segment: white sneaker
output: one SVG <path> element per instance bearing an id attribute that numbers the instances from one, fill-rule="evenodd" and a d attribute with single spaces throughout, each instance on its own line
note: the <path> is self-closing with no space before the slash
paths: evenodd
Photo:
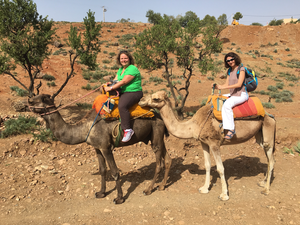
<path id="1" fill-rule="evenodd" d="M 122 140 L 122 142 L 128 142 L 131 138 L 134 133 L 135 132 L 131 129 L 126 129 L 124 132 L 124 136 Z"/>

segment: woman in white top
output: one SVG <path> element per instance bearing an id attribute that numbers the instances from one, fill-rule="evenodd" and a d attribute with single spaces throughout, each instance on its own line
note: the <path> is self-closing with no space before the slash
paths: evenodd
<path id="1" fill-rule="evenodd" d="M 221 85 L 216 85 L 215 88 L 220 90 L 225 89 L 230 89 L 230 94 L 226 94 L 229 98 L 224 102 L 222 109 L 222 115 L 223 129 L 228 131 L 224 139 L 231 139 L 235 134 L 235 128 L 233 112 L 232 108 L 235 106 L 240 104 L 248 100 L 249 96 L 245 89 L 245 85 L 243 85 L 245 77 L 245 68 L 241 67 L 239 70 L 239 75 L 237 75 L 239 65 L 241 64 L 241 60 L 239 56 L 233 52 L 229 52 L 231 53 L 226 54 L 224 58 L 225 67 L 229 69 L 229 75 L 227 72 L 227 78 L 225 84 Z"/>

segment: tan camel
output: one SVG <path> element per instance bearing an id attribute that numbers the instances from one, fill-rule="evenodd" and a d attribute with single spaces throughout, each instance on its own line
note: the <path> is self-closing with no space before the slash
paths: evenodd
<path id="1" fill-rule="evenodd" d="M 200 141 L 203 149 L 205 162 L 206 174 L 205 184 L 198 190 L 202 193 L 208 193 L 209 191 L 211 163 L 210 156 L 210 151 L 212 152 L 216 162 L 217 170 L 221 178 L 222 190 L 220 197 L 221 200 L 227 200 L 229 199 L 227 186 L 224 171 L 224 167 L 221 159 L 220 150 L 220 145 L 229 145 L 242 143 L 255 136 L 257 143 L 262 146 L 266 154 L 268 161 L 268 170 L 263 181 L 258 184 L 263 187 L 264 187 L 263 194 L 268 194 L 270 186 L 271 178 L 274 166 L 275 132 L 276 124 L 274 119 L 267 115 L 264 117 L 248 120 L 235 120 L 236 134 L 231 140 L 225 140 L 220 127 L 220 122 L 214 118 L 212 114 L 209 114 L 211 106 L 207 105 L 199 109 L 190 120 L 179 121 L 176 117 L 171 107 L 171 104 L 164 91 L 160 91 L 151 95 L 147 95 L 140 100 L 139 105 L 144 106 L 148 105 L 148 106 L 159 109 L 162 119 L 163 119 L 168 130 L 171 134 L 179 138 L 194 138 Z"/>
<path id="2" fill-rule="evenodd" d="M 97 154 L 99 165 L 99 170 L 101 177 L 101 188 L 100 192 L 96 192 L 96 198 L 103 198 L 106 194 L 106 183 L 105 178 L 107 170 L 106 167 L 106 160 L 111 171 L 112 176 L 116 182 L 117 196 L 113 203 L 119 204 L 124 202 L 123 194 L 119 177 L 119 171 L 116 165 L 112 152 L 115 147 L 112 132 L 118 121 L 113 121 L 107 122 L 99 118 L 91 130 L 91 131 L 86 141 L 86 138 L 96 116 L 95 110 L 91 110 L 91 115 L 86 119 L 88 120 L 75 125 L 67 124 L 63 119 L 58 111 L 45 115 L 41 115 L 46 122 L 47 125 L 51 130 L 56 138 L 62 142 L 68 144 L 73 145 L 85 142 L 95 148 Z M 165 126 L 161 118 L 155 117 L 152 119 L 137 119 L 132 121 L 132 125 L 135 132 L 130 141 L 126 143 L 120 142 L 119 147 L 128 146 L 140 142 L 148 143 L 151 139 L 151 146 L 156 156 L 156 167 L 154 177 L 149 186 L 144 192 L 145 196 L 151 194 L 154 185 L 159 173 L 164 165 L 165 167 L 165 172 L 163 180 L 159 186 L 159 190 L 163 190 L 166 184 L 171 164 L 171 159 L 166 150 L 164 142 Z M 39 114 L 42 114 L 56 110 L 53 99 L 48 95 L 40 95 L 30 98 L 28 102 L 32 111 Z"/>

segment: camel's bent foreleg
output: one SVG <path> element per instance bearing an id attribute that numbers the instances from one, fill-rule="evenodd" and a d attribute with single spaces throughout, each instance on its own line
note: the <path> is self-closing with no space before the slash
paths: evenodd
<path id="1" fill-rule="evenodd" d="M 211 165 L 210 152 L 209 147 L 208 145 L 201 142 L 203 150 L 205 163 L 206 175 L 205 180 L 205 184 L 200 189 L 199 187 L 199 192 L 202 193 L 207 193 L 210 191 L 208 190 L 210 183 L 210 175 Z"/>
<path id="2" fill-rule="evenodd" d="M 106 188 L 106 179 L 105 181 L 107 169 L 106 168 L 106 163 L 104 158 L 100 150 L 96 148 L 95 148 L 98 160 L 99 166 L 99 172 L 101 176 L 101 189 L 100 191 L 95 193 L 96 198 L 102 198 L 106 196 L 106 192 L 105 194 Z"/>

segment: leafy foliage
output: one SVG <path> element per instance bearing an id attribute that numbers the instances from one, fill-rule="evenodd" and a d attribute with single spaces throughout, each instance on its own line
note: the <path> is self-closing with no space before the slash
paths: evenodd
<path id="1" fill-rule="evenodd" d="M 145 30 L 136 36 L 136 50 L 134 54 L 136 62 L 141 68 L 145 69 L 154 70 L 162 68 L 164 69 L 162 76 L 166 80 L 172 96 L 175 101 L 175 109 L 178 116 L 183 116 L 183 108 L 189 93 L 190 81 L 196 59 L 200 62 L 198 65 L 202 72 L 206 71 L 212 67 L 213 61 L 211 58 L 211 54 L 221 51 L 222 47 L 221 43 L 218 37 L 220 31 L 219 26 L 208 25 L 208 21 L 193 20 L 189 21 L 187 26 L 183 29 L 178 21 L 164 14 L 164 17 L 153 26 Z M 174 80 L 171 69 L 174 62 L 174 55 L 176 58 L 176 63 L 183 71 L 182 79 L 180 83 Z M 198 41 L 197 37 L 201 35 L 202 37 L 201 43 Z M 207 25 L 206 27 L 202 27 L 203 23 Z M 197 46 L 198 53 L 196 51 L 195 46 Z M 214 24 L 217 24 L 216 19 Z"/>
<path id="2" fill-rule="evenodd" d="M 283 22 L 283 20 L 278 20 L 274 19 L 269 22 L 269 26 L 278 26 L 282 24 Z"/>
<path id="3" fill-rule="evenodd" d="M 233 19 L 238 20 L 239 20 L 244 17 L 243 16 L 240 12 L 236 12 L 234 16 L 233 15 Z"/>
<path id="4" fill-rule="evenodd" d="M 264 26 L 262 24 L 257 22 L 254 22 L 250 25 L 259 26 Z"/>
<path id="5" fill-rule="evenodd" d="M 185 16 L 179 18 L 179 24 L 183 27 L 187 27 L 189 22 L 196 22 L 200 20 L 197 15 L 193 12 L 191 11 L 189 11 L 185 13 Z"/>
<path id="6" fill-rule="evenodd" d="M 148 18 L 148 22 L 154 24 L 154 25 L 159 23 L 162 19 L 162 17 L 160 13 L 154 13 L 154 11 L 152 10 L 148 10 L 146 13 L 146 17 Z"/>
<path id="7" fill-rule="evenodd" d="M 37 125 L 37 121 L 35 117 L 28 117 L 20 116 L 16 119 L 10 119 L 4 122 L 5 128 L 5 130 L 1 132 L 1 138 L 5 138 L 7 137 L 16 135 L 29 133 L 35 129 Z"/>
<path id="8" fill-rule="evenodd" d="M 38 14 L 36 4 L 31 0 L 16 0 L 12 1 L 6 0 L 0 0 L 0 28 L 1 48 L 2 52 L 0 54 L 0 74 L 6 74 L 10 76 L 24 88 L 30 96 L 34 95 L 34 84 L 37 74 L 40 72 L 42 63 L 50 55 L 50 51 L 47 46 L 52 42 L 55 31 L 52 27 L 54 24 L 52 20 L 48 21 L 47 17 L 44 18 Z M 29 77 L 29 86 L 27 86 L 20 81 L 18 75 L 15 75 L 13 71 L 16 69 L 16 65 L 19 65 L 26 70 L 26 72 Z"/>
<path id="9" fill-rule="evenodd" d="M 85 32 L 82 34 L 78 34 L 78 32 L 76 28 L 71 25 L 70 29 L 69 40 L 69 44 L 76 52 L 76 56 L 79 56 L 82 63 L 88 66 L 88 68 L 92 70 L 96 69 L 97 65 L 96 61 L 97 55 L 100 51 L 100 44 L 99 39 L 100 35 L 100 31 L 102 27 L 101 24 L 96 24 L 95 19 L 94 12 L 89 11 L 87 14 L 87 17 L 84 18 Z M 81 40 L 81 36 L 85 37 L 83 38 L 85 39 Z"/>
<path id="10" fill-rule="evenodd" d="M 10 86 L 10 88 L 11 90 L 16 92 L 18 96 L 24 97 L 24 96 L 28 94 L 28 92 L 26 90 L 22 89 L 17 86 Z"/>

